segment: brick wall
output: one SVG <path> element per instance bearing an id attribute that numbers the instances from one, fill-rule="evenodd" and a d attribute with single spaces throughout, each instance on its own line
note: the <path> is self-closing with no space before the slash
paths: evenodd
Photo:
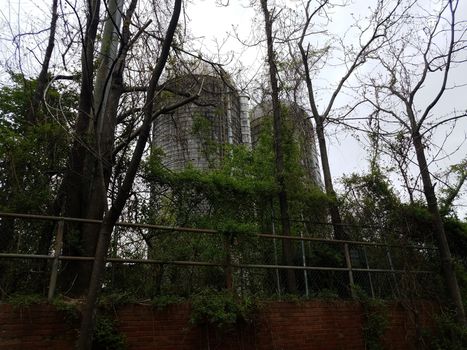
<path id="1" fill-rule="evenodd" d="M 0 307 L 0 349 L 3 350 L 60 350 L 72 349 L 72 345 L 76 335 L 76 331 L 77 323 L 69 322 L 66 314 L 58 311 L 53 307 L 49 305 L 43 304 L 24 308 L 16 309 L 9 305 L 2 304 Z"/>
<path id="2" fill-rule="evenodd" d="M 188 304 L 170 306 L 163 310 L 159 310 L 143 305 L 130 305 L 117 308 L 115 312 L 119 331 L 125 334 L 129 350 L 143 350 L 147 349 L 172 350 L 218 349 L 235 350 L 243 349 L 272 350 L 288 349 L 349 350 L 365 349 L 363 333 L 364 317 L 361 306 L 358 302 L 344 301 L 315 301 L 297 303 L 287 302 L 269 302 L 264 304 L 253 324 L 239 325 L 236 329 L 220 332 L 212 327 L 192 326 L 189 322 L 190 308 Z M 57 311 L 50 305 L 35 305 L 21 309 L 15 309 L 3 303 L 0 307 L 0 350 L 12 350 L 73 349 L 73 343 L 77 333 L 78 322 L 71 320 L 66 313 Z M 384 348 L 388 350 L 407 350 L 414 349 L 416 345 L 415 313 L 407 311 L 411 306 L 398 303 L 390 305 L 388 314 L 390 325 L 384 337 Z M 417 302 L 419 324 L 426 328 L 433 327 L 432 317 L 439 308 L 436 304 L 425 302 Z"/>

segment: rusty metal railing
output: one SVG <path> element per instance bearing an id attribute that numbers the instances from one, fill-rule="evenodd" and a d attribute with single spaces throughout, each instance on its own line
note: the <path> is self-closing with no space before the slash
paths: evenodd
<path id="1" fill-rule="evenodd" d="M 353 293 L 355 282 L 354 273 L 359 272 L 368 273 L 369 277 L 372 273 L 386 273 L 391 275 L 402 274 L 429 274 L 433 272 L 428 270 L 394 269 L 389 255 L 390 269 L 370 268 L 367 259 L 365 267 L 353 267 L 349 246 L 412 249 L 429 251 L 437 249 L 429 246 L 414 245 L 388 244 L 375 242 L 344 240 L 332 240 L 301 235 L 297 236 L 287 236 L 265 233 L 255 234 L 260 239 L 271 240 L 288 240 L 304 242 L 315 242 L 343 246 L 345 267 L 309 266 L 305 263 L 304 244 L 301 245 L 303 258 L 302 263 L 297 265 L 284 265 L 278 264 L 276 259 L 274 264 L 262 264 L 240 263 L 234 262 L 230 254 L 231 248 L 227 242 L 225 262 L 193 261 L 183 261 L 164 259 L 142 259 L 109 257 L 105 260 L 110 263 L 152 264 L 159 265 L 194 266 L 220 267 L 224 269 L 227 287 L 232 289 L 232 269 L 268 269 L 277 270 L 326 271 L 343 272 L 347 274 L 350 289 Z M 52 261 L 48 291 L 48 299 L 53 300 L 56 288 L 60 261 L 94 261 L 94 256 L 68 256 L 62 254 L 64 231 L 65 222 L 96 224 L 101 224 L 101 220 L 94 220 L 68 217 L 0 212 L 0 218 L 31 220 L 52 221 L 56 223 L 55 240 L 52 253 L 48 255 L 17 253 L 8 253 L 0 252 L 0 259 L 43 259 Z M 217 235 L 221 233 L 212 229 L 206 229 L 121 222 L 117 222 L 116 227 L 162 230 L 163 231 L 184 233 Z M 370 276 L 371 290 L 374 295 L 373 287 Z M 308 284 L 305 292 L 308 296 Z"/>

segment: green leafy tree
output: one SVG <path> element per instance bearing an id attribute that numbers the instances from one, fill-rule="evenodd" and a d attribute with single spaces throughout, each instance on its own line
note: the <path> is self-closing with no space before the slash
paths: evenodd
<path id="1" fill-rule="evenodd" d="M 68 132 L 63 127 L 65 118 L 69 118 L 73 115 L 70 109 L 62 108 L 62 114 L 56 118 L 46 118 L 39 108 L 35 114 L 38 118 L 32 123 L 28 118 L 28 108 L 31 95 L 35 89 L 36 81 L 27 79 L 23 76 L 11 74 L 12 84 L 0 88 L 0 211 L 20 213 L 48 214 L 48 210 L 57 193 L 59 184 L 62 176 L 69 144 Z M 16 222 L 12 219 L 2 218 L 0 222 L 0 229 L 2 233 L 0 240 L 0 251 L 4 252 L 48 254 L 52 236 L 53 228 L 46 224 Z M 75 99 L 73 92 L 69 91 L 58 85 L 56 88 L 49 88 L 45 97 L 50 108 L 57 108 L 62 102 L 70 107 Z M 2 278 L 2 290 L 7 292 L 11 289 L 15 289 L 17 277 L 11 269 L 9 273 L 3 269 Z M 31 287 L 42 285 L 31 281 Z"/>

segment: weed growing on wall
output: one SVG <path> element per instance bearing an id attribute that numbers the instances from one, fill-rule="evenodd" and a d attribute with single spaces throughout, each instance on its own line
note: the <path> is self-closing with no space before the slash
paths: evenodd
<path id="1" fill-rule="evenodd" d="M 64 298 L 60 296 L 55 298 L 54 298 L 51 303 L 55 308 L 56 310 L 61 311 L 64 315 L 65 319 L 67 323 L 72 324 L 77 321 L 79 320 L 80 316 L 79 310 L 78 309 L 76 303 L 71 303 L 63 299 Z"/>
<path id="2" fill-rule="evenodd" d="M 186 299 L 182 297 L 174 295 L 161 295 L 155 297 L 151 300 L 151 304 L 158 310 L 162 310 L 166 309 L 169 305 L 173 305 L 182 303 L 186 301 Z"/>
<path id="3" fill-rule="evenodd" d="M 128 304 L 135 303 L 137 300 L 133 294 L 129 292 L 119 291 L 113 291 L 109 293 L 104 293 L 99 297 L 98 306 L 104 310 L 113 310 L 115 306 Z"/>
<path id="4" fill-rule="evenodd" d="M 41 295 L 37 294 L 11 294 L 6 300 L 7 303 L 11 305 L 14 309 L 19 309 L 31 306 L 31 305 L 38 304 L 45 302 L 45 300 Z"/>
<path id="5" fill-rule="evenodd" d="M 429 334 L 427 337 L 432 349 L 435 350 L 463 350 L 467 349 L 467 327 L 456 322 L 455 318 L 452 312 L 441 313 L 441 316 L 436 318 L 436 328 L 434 334 Z"/>
<path id="6" fill-rule="evenodd" d="M 116 330 L 115 323 L 113 319 L 106 315 L 98 315 L 96 318 L 93 337 L 93 341 L 92 350 L 126 350 L 124 336 Z"/>
<path id="7" fill-rule="evenodd" d="M 227 328 L 235 325 L 241 322 L 248 322 L 252 320 L 255 308 L 253 301 L 248 298 L 239 298 L 230 291 L 218 291 L 211 289 L 206 289 L 193 296 L 192 301 L 192 307 L 190 320 L 192 324 L 201 325 L 212 325 L 221 328 Z"/>
<path id="8" fill-rule="evenodd" d="M 383 350 L 383 347 L 381 343 L 382 336 L 383 336 L 388 326 L 389 322 L 387 314 L 387 308 L 384 302 L 380 300 L 370 300 L 365 303 L 362 303 L 365 315 L 365 319 L 363 328 L 364 334 L 364 338 L 367 350 Z"/>
<path id="9" fill-rule="evenodd" d="M 389 325 L 388 310 L 387 304 L 382 300 L 369 298 L 364 291 L 357 287 L 354 290 L 354 291 L 362 306 L 364 316 L 363 325 L 363 332 L 366 350 L 382 350 L 384 349 L 381 341 L 384 334 Z"/>

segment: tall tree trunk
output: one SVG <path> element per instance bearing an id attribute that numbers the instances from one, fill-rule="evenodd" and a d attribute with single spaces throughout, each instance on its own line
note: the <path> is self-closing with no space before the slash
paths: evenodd
<path id="1" fill-rule="evenodd" d="M 96 77 L 96 88 L 94 100 L 95 119 L 94 123 L 97 155 L 94 159 L 93 170 L 93 177 L 91 181 L 88 202 L 88 208 L 85 214 L 87 219 L 102 219 L 107 207 L 107 192 L 110 181 L 114 161 L 113 156 L 118 107 L 123 91 L 123 71 L 129 47 L 130 35 L 130 22 L 136 7 L 138 0 L 132 0 L 125 15 L 125 22 L 121 31 L 122 35 L 120 42 L 120 52 L 117 52 L 117 30 L 120 26 L 122 6 L 121 0 L 113 0 L 109 5 L 109 17 L 106 21 L 103 38 L 104 48 L 100 51 L 103 60 Z M 81 227 L 86 234 L 83 238 L 86 246 L 90 247 L 91 256 L 95 254 L 100 229 L 99 225 L 85 224 Z M 85 264 L 86 271 L 80 273 L 83 277 L 83 284 L 87 287 L 92 271 L 91 264 Z"/>
<path id="2" fill-rule="evenodd" d="M 304 70 L 309 102 L 312 111 L 312 115 L 315 122 L 317 136 L 325 187 L 325 191 L 330 200 L 328 206 L 328 210 L 333 228 L 334 238 L 343 240 L 350 239 L 344 229 L 337 201 L 337 197 L 333 187 L 332 177 L 330 168 L 325 135 L 324 130 L 324 117 L 320 115 L 314 99 L 314 92 L 308 62 L 308 54 L 303 47 L 303 41 L 304 35 L 299 43 L 299 48 L 301 55 Z M 348 296 L 352 294 L 352 287 L 350 277 L 346 274 L 342 281 L 346 288 Z M 348 252 L 346 251 L 345 247 L 342 247 L 342 256 L 345 257 Z"/>
<path id="3" fill-rule="evenodd" d="M 465 312 L 455 271 L 441 215 L 440 215 L 438 203 L 428 166 L 426 158 L 421 134 L 416 127 L 412 135 L 412 139 L 416 154 L 423 185 L 424 193 L 427 203 L 428 209 L 430 213 L 437 242 L 441 261 L 441 265 L 444 279 L 449 293 L 456 310 L 456 320 L 460 323 L 465 325 L 466 321 Z"/>
<path id="4" fill-rule="evenodd" d="M 112 156 L 118 104 L 123 90 L 121 83 L 123 71 L 117 68 L 117 57 L 118 41 L 117 32 L 120 28 L 122 7 L 121 0 L 113 0 L 109 2 L 107 16 L 101 41 L 101 49 L 100 53 L 101 63 L 96 73 L 95 86 L 93 94 L 93 119 L 92 132 L 89 136 L 93 138 L 92 147 L 94 154 L 89 154 L 86 161 L 89 175 L 88 191 L 86 201 L 87 205 L 83 214 L 85 218 L 101 220 L 107 208 L 107 191 L 112 171 Z M 83 223 L 81 227 L 82 236 L 81 241 L 86 256 L 94 256 L 96 249 L 99 231 L 99 225 Z M 92 271 L 92 265 L 88 262 L 75 263 L 77 280 L 74 293 L 85 294 Z M 122 47 L 128 44 L 122 41 Z"/>
<path id="5" fill-rule="evenodd" d="M 329 213 L 333 227 L 334 235 L 335 239 L 349 239 L 343 227 L 340 212 L 337 203 L 337 198 L 333 186 L 332 178 L 327 150 L 326 139 L 324 131 L 324 117 L 320 115 L 315 102 L 313 85 L 312 83 L 308 61 L 308 52 L 306 52 L 303 46 L 303 40 L 304 36 L 303 36 L 299 43 L 299 48 L 304 69 L 304 76 L 307 88 L 309 103 L 312 111 L 312 115 L 316 125 L 316 133 L 318 140 L 318 144 L 320 152 L 320 156 L 323 173 L 326 194 L 330 197 L 331 200 L 328 206 Z"/>
<path id="6" fill-rule="evenodd" d="M 101 0 L 90 0 L 88 4 L 87 15 L 81 58 L 82 77 L 78 107 L 78 117 L 75 128 L 74 139 L 68 163 L 68 168 L 64 176 L 61 188 L 63 192 L 59 194 L 65 202 L 64 209 L 64 216 L 80 218 L 86 218 L 86 214 L 91 185 L 91 179 L 95 176 L 92 165 L 95 160 L 95 148 L 92 141 L 94 136 L 93 125 L 93 101 L 94 51 L 99 20 L 99 13 Z M 65 241 L 64 250 L 67 255 L 88 256 L 93 256 L 95 252 L 95 244 L 88 243 L 97 241 L 92 232 L 86 231 L 85 226 L 81 225 L 67 224 L 64 240 Z M 89 280 L 90 264 L 81 262 L 68 262 L 62 281 L 67 289 L 71 287 L 71 295 L 81 296 L 85 293 Z"/>
<path id="7" fill-rule="evenodd" d="M 103 34 L 101 51 L 102 63 L 97 72 L 95 90 L 93 80 L 93 68 L 94 51 L 98 21 L 99 0 L 95 0 L 90 5 L 87 30 L 84 42 L 82 58 L 83 79 L 81 89 L 79 114 L 75 141 L 73 145 L 70 161 L 74 174 L 68 173 L 64 181 L 64 188 L 66 192 L 66 204 L 65 215 L 90 219 L 102 219 L 107 204 L 106 193 L 110 179 L 112 168 L 112 154 L 118 102 L 122 93 L 122 87 L 115 83 L 122 78 L 112 74 L 117 56 L 116 32 L 121 20 L 121 9 L 117 1 L 112 1 L 109 5 L 109 11 Z M 69 237 L 74 233 L 78 239 L 79 250 L 71 243 L 67 245 L 69 254 L 89 256 L 94 256 L 96 248 L 99 230 L 99 225 L 83 224 L 70 227 L 67 233 Z M 65 283 L 72 286 L 72 294 L 78 296 L 85 295 L 92 270 L 92 264 L 88 262 L 73 262 L 68 264 Z M 79 193 L 71 193 L 80 187 Z M 117 72 L 122 75 L 122 70 Z M 113 108 L 107 108 L 109 104 Z"/>
<path id="8" fill-rule="evenodd" d="M 154 99 L 157 85 L 166 64 L 181 11 L 182 0 L 175 0 L 173 13 L 165 38 L 163 42 L 160 56 L 152 75 L 147 94 L 144 110 L 144 118 L 140 133 L 126 174 L 121 187 L 118 191 L 117 196 L 113 204 L 109 210 L 105 215 L 99 233 L 99 237 L 86 304 L 83 313 L 77 347 L 80 350 L 90 350 L 92 345 L 92 332 L 94 324 L 94 312 L 98 294 L 102 286 L 102 282 L 107 252 L 110 244 L 112 231 L 122 211 L 130 193 L 150 132 L 153 114 Z"/>
<path id="9" fill-rule="evenodd" d="M 268 9 L 267 0 L 261 0 L 261 4 L 265 21 L 265 28 L 267 40 L 267 51 L 269 67 L 269 73 L 271 88 L 271 94 L 273 113 L 274 144 L 275 156 L 275 165 L 276 177 L 279 187 L 279 203 L 281 219 L 282 233 L 285 236 L 290 236 L 291 234 L 287 195 L 285 181 L 285 174 L 284 157 L 282 147 L 282 125 L 281 108 L 279 100 L 277 73 L 273 43 L 272 24 L 273 21 Z M 282 239 L 282 248 L 285 265 L 293 265 L 293 252 L 291 240 Z M 295 274 L 294 270 L 290 269 L 287 272 L 287 292 L 295 292 L 297 288 Z"/>
<path id="10" fill-rule="evenodd" d="M 319 115 L 315 117 L 316 131 L 320 153 L 321 162 L 323 173 L 326 194 L 330 197 L 331 200 L 328 207 L 332 225 L 333 225 L 334 235 L 335 239 L 348 239 L 348 236 L 345 231 L 343 227 L 339 209 L 337 203 L 337 197 L 333 187 L 332 178 L 327 151 L 326 142 L 323 123 L 322 119 Z"/>

